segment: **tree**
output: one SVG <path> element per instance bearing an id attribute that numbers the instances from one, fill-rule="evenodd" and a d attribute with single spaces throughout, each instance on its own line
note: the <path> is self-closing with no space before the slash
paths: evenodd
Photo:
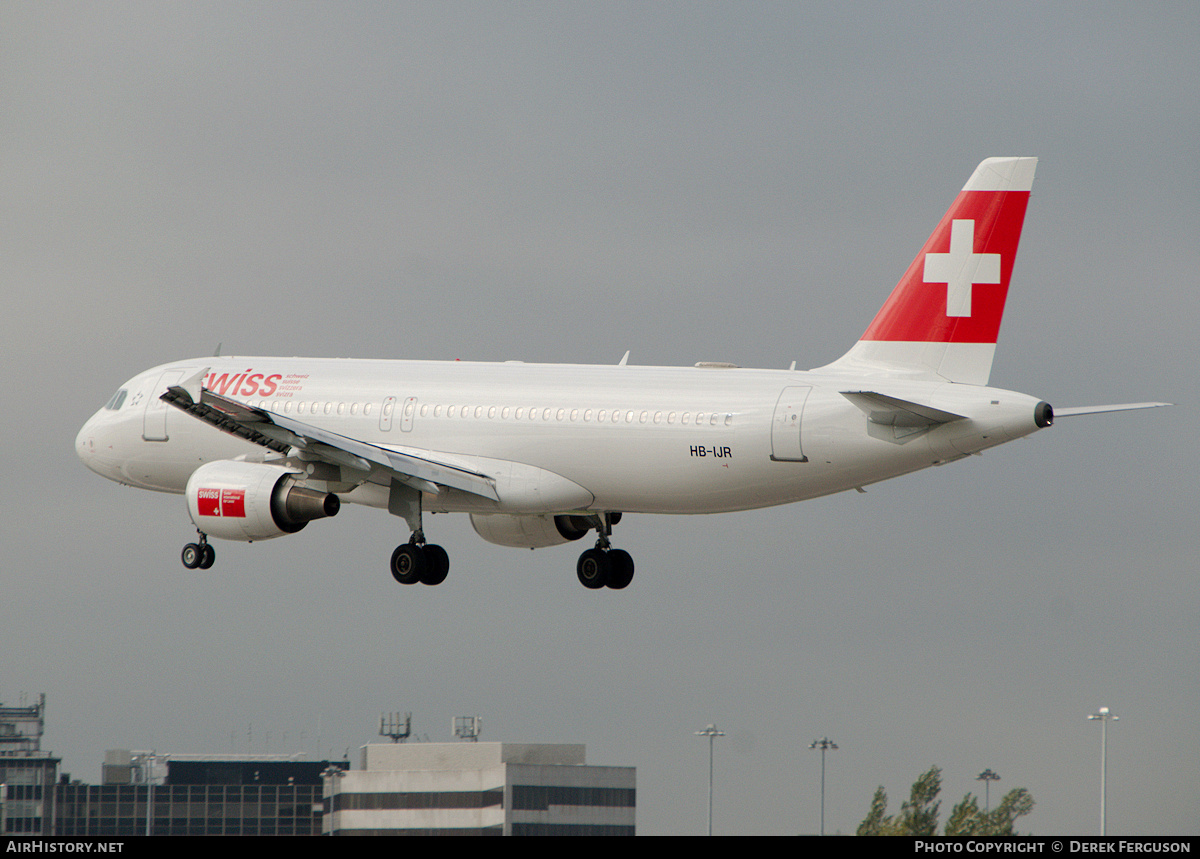
<path id="1" fill-rule="evenodd" d="M 880 785 L 874 795 L 869 813 L 856 831 L 856 835 L 873 836 L 897 834 L 890 831 L 885 831 L 885 815 L 887 803 L 887 797 L 884 788 Z"/>
<path id="2" fill-rule="evenodd" d="M 936 835 L 940 805 L 941 769 L 934 765 L 912 785 L 909 798 L 901 807 L 899 815 L 887 816 L 887 795 L 881 785 L 875 793 L 868 814 L 855 832 L 859 835 Z M 1018 788 L 1008 792 L 993 811 L 980 811 L 976 797 L 969 793 L 952 809 L 942 834 L 950 836 L 979 835 L 1012 835 L 1016 819 L 1029 814 L 1035 803 L 1026 788 Z"/>

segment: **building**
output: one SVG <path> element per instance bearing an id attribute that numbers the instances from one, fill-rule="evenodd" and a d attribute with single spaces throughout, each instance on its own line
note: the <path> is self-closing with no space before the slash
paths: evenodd
<path id="1" fill-rule="evenodd" d="M 350 771 L 348 762 L 306 762 L 301 754 L 164 754 L 153 751 L 112 750 L 106 753 L 100 785 L 82 784 L 59 772 L 60 759 L 40 749 L 45 723 L 45 694 L 32 706 L 0 707 L 0 834 L 123 837 L 148 835 L 635 835 L 636 772 L 633 767 L 587 766 L 584 746 L 477 742 L 368 744 L 362 748 L 361 770 Z M 410 734 L 406 723 L 381 732 L 397 741 Z M 470 730 L 454 727 L 457 737 L 478 738 L 478 720 L 472 718 Z"/>
<path id="2" fill-rule="evenodd" d="M 107 752 L 101 785 L 65 784 L 57 785 L 55 834 L 63 836 L 206 835 L 320 835 L 324 807 L 322 797 L 322 772 L 348 764 L 300 761 L 300 755 L 223 755 L 171 754 L 117 750 Z"/>
<path id="3" fill-rule="evenodd" d="M 362 769 L 326 775 L 325 793 L 330 811 L 325 817 L 324 832 L 337 835 L 635 835 L 636 772 L 633 767 L 586 766 L 584 745 L 563 745 L 467 742 L 463 743 L 371 744 L 362 748 Z"/>
<path id="4" fill-rule="evenodd" d="M 45 722 L 45 694 L 32 706 L 8 707 L 0 706 L 0 833 L 26 835 L 49 834 L 54 814 L 54 790 L 60 759 L 41 751 L 40 744 Z"/>

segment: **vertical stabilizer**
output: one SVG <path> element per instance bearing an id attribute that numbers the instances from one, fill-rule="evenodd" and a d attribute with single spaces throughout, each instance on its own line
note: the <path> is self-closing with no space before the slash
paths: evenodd
<path id="1" fill-rule="evenodd" d="M 1005 157 L 985 159 L 976 169 L 861 338 L 847 354 L 821 371 L 932 378 L 977 385 L 987 384 L 1037 161 L 1034 157 Z"/>

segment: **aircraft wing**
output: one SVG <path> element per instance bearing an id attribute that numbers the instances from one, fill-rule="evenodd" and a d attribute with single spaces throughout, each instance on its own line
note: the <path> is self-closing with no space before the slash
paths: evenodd
<path id="1" fill-rule="evenodd" d="M 1054 408 L 1054 414 L 1055 418 L 1071 416 L 1102 413 L 1119 411 L 1145 409 L 1170 406 L 1170 403 L 1152 402 L 1143 403 L 1123 404 L 1077 407 L 1061 408 Z"/>
<path id="2" fill-rule="evenodd" d="M 422 491 L 437 494 L 440 487 L 453 488 L 498 501 L 494 478 L 439 459 L 435 453 L 401 453 L 325 430 L 283 415 L 246 405 L 203 388 L 202 383 L 208 368 L 177 385 L 172 386 L 160 397 L 163 401 L 223 431 L 283 454 L 295 448 L 315 458 L 368 473 L 378 466 L 402 482 Z"/>

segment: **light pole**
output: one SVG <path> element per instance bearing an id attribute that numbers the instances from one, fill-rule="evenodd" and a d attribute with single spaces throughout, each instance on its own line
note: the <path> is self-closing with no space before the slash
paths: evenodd
<path id="1" fill-rule="evenodd" d="M 695 735 L 708 737 L 710 746 L 709 788 L 708 795 L 708 825 L 707 832 L 708 836 L 712 836 L 713 789 L 713 741 L 718 737 L 724 737 L 725 733 L 716 728 L 714 724 L 710 724 L 702 731 L 695 732 Z"/>
<path id="2" fill-rule="evenodd" d="M 825 791 L 825 755 L 827 750 L 838 750 L 838 745 L 827 738 L 822 739 L 814 741 L 810 744 L 810 749 L 819 749 L 821 752 L 821 790 L 820 795 L 821 799 L 820 812 L 820 835 L 824 837 Z"/>
<path id="3" fill-rule="evenodd" d="M 1106 836 L 1106 766 L 1107 744 L 1106 735 L 1108 721 L 1119 721 L 1119 717 L 1111 713 L 1108 707 L 1100 707 L 1097 713 L 1087 716 L 1088 720 L 1095 720 L 1100 721 L 1102 729 L 1101 782 L 1100 836 Z"/>
<path id="4" fill-rule="evenodd" d="M 990 781 L 999 781 L 1001 777 L 989 768 L 986 769 L 976 777 L 976 780 L 983 780 L 985 783 L 985 813 L 990 811 Z"/>

